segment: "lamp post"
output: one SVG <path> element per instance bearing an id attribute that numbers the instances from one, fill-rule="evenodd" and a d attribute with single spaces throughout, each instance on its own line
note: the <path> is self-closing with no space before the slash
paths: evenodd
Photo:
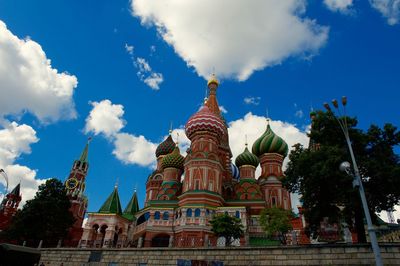
<path id="1" fill-rule="evenodd" d="M 353 151 L 349 134 L 345 108 L 347 103 L 347 99 L 344 95 L 341 102 L 343 107 L 343 113 L 340 111 L 338 102 L 336 99 L 332 100 L 332 104 L 338 113 L 343 118 L 338 118 L 332 110 L 328 103 L 324 103 L 324 106 L 328 112 L 331 112 L 339 124 L 342 131 L 343 131 L 348 147 L 352 161 L 353 166 L 354 174 L 353 186 L 358 188 L 360 195 L 365 216 L 367 223 L 367 228 L 375 258 L 376 264 L 378 266 L 383 266 L 380 251 L 375 232 L 374 226 L 373 226 L 368 206 L 362 182 L 357 164 L 355 158 Z M 350 163 L 342 163 L 341 168 L 342 169 L 349 173 Z"/>

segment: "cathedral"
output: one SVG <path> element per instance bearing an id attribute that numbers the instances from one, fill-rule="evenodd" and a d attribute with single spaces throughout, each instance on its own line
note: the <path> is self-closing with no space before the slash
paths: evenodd
<path id="1" fill-rule="evenodd" d="M 243 237 L 234 241 L 236 246 L 246 246 L 253 239 L 264 234 L 259 222 L 259 214 L 264 208 L 278 207 L 288 210 L 292 210 L 290 194 L 282 185 L 283 174 L 282 163 L 288 152 L 288 144 L 275 133 L 267 121 L 266 130 L 252 145 L 251 152 L 246 142 L 242 153 L 236 157 L 233 165 L 227 125 L 220 111 L 217 99 L 218 80 L 213 76 L 208 82 L 208 96 L 200 109 L 189 118 L 185 126 L 185 132 L 191 143 L 186 156 L 182 156 L 178 146 L 170 134 L 157 148 L 155 152 L 157 163 L 156 169 L 148 176 L 146 183 L 146 195 L 143 209 L 139 208 L 136 191 L 133 191 L 131 199 L 124 209 L 121 205 L 117 184 L 98 212 L 89 212 L 83 231 L 77 226 L 69 232 L 74 243 L 81 234 L 79 245 L 83 247 L 192 247 L 223 245 L 211 231 L 210 220 L 217 214 L 227 214 L 241 219 L 245 233 Z M 80 159 L 75 161 L 70 177 L 65 181 L 72 204 L 72 210 L 77 219 L 76 224 L 82 224 L 83 215 L 87 202 L 83 194 L 85 177 L 88 169 L 87 154 L 88 144 Z M 301 231 L 301 219 L 293 224 Z M 260 164 L 261 170 L 260 176 L 256 176 L 256 169 Z"/>

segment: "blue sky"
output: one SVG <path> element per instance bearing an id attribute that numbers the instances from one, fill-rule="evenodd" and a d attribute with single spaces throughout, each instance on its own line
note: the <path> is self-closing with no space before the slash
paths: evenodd
<path id="1" fill-rule="evenodd" d="M 0 102 L 0 164 L 9 173 L 11 187 L 21 179 L 25 199 L 32 197 L 37 186 L 44 178 L 56 177 L 65 181 L 74 160 L 80 155 L 88 136 L 94 136 L 89 153 L 90 166 L 86 192 L 89 197 L 89 211 L 97 211 L 118 180 L 122 205 L 126 205 L 136 186 L 142 205 L 145 192 L 145 180 L 152 170 L 154 160 L 151 156 L 156 146 L 168 133 L 171 121 L 175 132 L 180 132 L 181 146 L 188 145 L 181 128 L 200 105 L 205 95 L 206 79 L 214 70 L 221 80 L 218 95 L 219 102 L 227 111 L 224 115 L 230 124 L 231 145 L 235 155 L 244 148 L 244 134 L 248 134 L 250 144 L 265 127 L 262 117 L 266 116 L 266 109 L 273 122 L 274 130 L 290 143 L 307 142 L 304 132 L 309 124 L 308 114 L 311 108 L 321 108 L 323 102 L 346 95 L 349 100 L 348 113 L 358 117 L 360 127 L 366 129 L 372 123 L 381 126 L 387 122 L 399 125 L 400 43 L 399 2 L 386 0 L 266 1 L 185 1 L 118 1 L 0 1 L 0 20 L 3 24 L 0 33 L 0 90 L 3 96 Z M 12 75 L 28 65 L 27 70 L 17 78 Z"/>

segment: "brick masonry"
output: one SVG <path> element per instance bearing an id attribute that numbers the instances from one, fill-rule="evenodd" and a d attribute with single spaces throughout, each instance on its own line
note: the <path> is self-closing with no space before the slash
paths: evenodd
<path id="1" fill-rule="evenodd" d="M 173 249 L 165 248 L 117 249 L 69 249 L 65 248 L 51 249 L 42 249 L 41 261 L 47 266 L 59 266 L 62 262 L 64 266 L 100 265 L 104 266 L 111 265 L 145 265 L 149 266 L 156 265 L 177 265 L 177 259 L 209 261 L 222 261 L 224 266 L 229 265 L 327 265 L 375 265 L 374 256 L 370 247 L 366 245 L 353 245 L 349 246 L 341 245 L 324 245 L 316 246 L 308 246 L 268 247 L 258 248 L 252 247 L 230 248 Z M 380 246 L 384 265 L 400 265 L 400 244 L 386 244 Z M 92 252 L 101 252 L 100 262 L 88 262 Z"/>

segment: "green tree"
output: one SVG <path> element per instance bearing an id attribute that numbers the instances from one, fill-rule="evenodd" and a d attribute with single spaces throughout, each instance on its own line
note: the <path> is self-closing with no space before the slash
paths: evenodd
<path id="1" fill-rule="evenodd" d="M 261 212 L 260 219 L 260 223 L 269 238 L 272 239 L 276 236 L 278 237 L 281 244 L 286 244 L 286 233 L 292 229 L 291 218 L 293 217 L 293 213 L 291 211 L 280 208 L 274 207 L 272 208 L 265 209 Z"/>
<path id="2" fill-rule="evenodd" d="M 301 194 L 307 220 L 311 231 L 316 232 L 323 217 L 328 217 L 330 222 L 339 222 L 343 217 L 350 226 L 354 217 L 358 235 L 359 242 L 366 242 L 363 220 L 363 213 L 358 192 L 352 185 L 353 177 L 339 171 L 340 162 L 351 160 L 344 136 L 332 113 L 319 111 L 313 114 L 311 131 L 309 135 L 311 140 L 309 149 L 297 144 L 289 156 L 290 161 L 285 172 L 286 176 L 283 184 L 292 192 L 296 192 Z M 373 125 L 365 132 L 356 128 L 358 121 L 354 118 L 347 117 L 350 137 L 362 179 L 371 213 L 392 209 L 400 200 L 400 165 L 399 156 L 394 153 L 394 147 L 400 144 L 400 132 L 391 124 L 384 125 L 383 129 Z"/>
<path id="3" fill-rule="evenodd" d="M 232 217 L 226 213 L 225 214 L 215 215 L 211 221 L 209 222 L 212 226 L 212 230 L 214 234 L 218 237 L 224 237 L 226 246 L 230 246 L 232 243 L 234 239 L 240 238 L 244 234 L 243 227 L 243 226 L 240 219 L 235 217 Z"/>
<path id="4" fill-rule="evenodd" d="M 65 187 L 61 181 L 53 178 L 46 181 L 45 184 L 40 185 L 38 191 L 33 199 L 26 202 L 22 209 L 16 213 L 9 228 L 5 232 L 6 238 L 21 242 L 25 240 L 31 245 L 34 246 L 38 245 L 39 241 L 43 240 L 44 245 L 49 246 L 53 246 L 57 244 L 58 240 L 66 237 L 68 230 L 72 225 L 74 221 L 73 215 L 69 210 L 70 206 L 70 202 L 66 194 Z"/>

